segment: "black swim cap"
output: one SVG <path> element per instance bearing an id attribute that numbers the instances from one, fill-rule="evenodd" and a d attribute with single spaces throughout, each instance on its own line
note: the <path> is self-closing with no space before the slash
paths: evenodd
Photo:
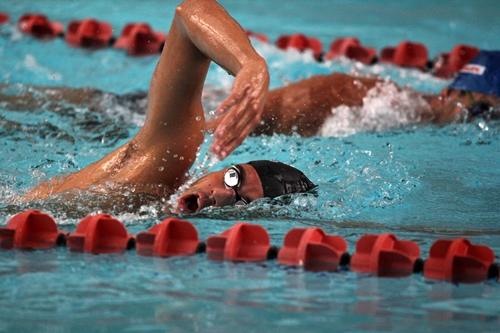
<path id="1" fill-rule="evenodd" d="M 293 167 L 280 162 L 277 162 L 265 160 L 260 160 L 258 161 L 254 161 L 248 162 L 256 171 L 260 178 L 263 187 L 264 197 L 274 198 L 282 195 L 294 193 L 301 193 L 306 192 L 317 186 L 309 180 L 301 171 Z"/>

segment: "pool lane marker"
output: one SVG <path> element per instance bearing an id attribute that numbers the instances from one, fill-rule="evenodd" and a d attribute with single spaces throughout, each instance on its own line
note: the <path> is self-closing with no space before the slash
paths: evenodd
<path id="1" fill-rule="evenodd" d="M 4 24 L 8 23 L 10 19 L 8 14 L 1 12 L 0 13 L 0 24 Z"/>
<path id="2" fill-rule="evenodd" d="M 286 50 L 290 48 L 298 50 L 299 52 L 303 52 L 307 50 L 311 50 L 315 59 L 319 61 L 323 58 L 323 46 L 320 40 L 316 38 L 297 33 L 297 34 L 286 35 L 282 35 L 276 40 L 275 44 L 279 49 Z"/>
<path id="3" fill-rule="evenodd" d="M 113 34 L 113 30 L 111 24 L 91 18 L 89 18 L 82 20 L 77 20 L 71 21 L 68 25 L 65 37 L 66 42 L 70 45 L 74 47 L 90 48 L 94 49 L 107 47 L 112 44 Z"/>
<path id="4" fill-rule="evenodd" d="M 167 218 L 160 223 L 154 226 L 147 231 L 136 234 L 136 250 L 139 255 L 146 256 L 158 256 L 163 257 L 184 256 L 193 255 L 197 253 L 203 252 L 205 248 L 205 244 L 199 240 L 197 230 L 190 222 L 175 218 Z"/>
<path id="5" fill-rule="evenodd" d="M 495 256 L 493 250 L 486 246 L 473 244 L 465 238 L 459 238 L 452 240 L 438 240 L 431 246 L 429 256 L 425 263 L 423 273 L 426 278 L 447 281 L 454 283 L 475 283 L 480 282 L 498 275 L 498 266 L 494 264 Z"/>
<path id="6" fill-rule="evenodd" d="M 472 243 L 464 238 L 449 240 L 438 240 L 431 246 L 428 259 L 424 262 L 420 257 L 420 250 L 416 242 L 398 239 L 392 234 L 364 235 L 357 241 L 355 252 L 349 257 L 347 243 L 341 236 L 329 235 L 319 228 L 294 228 L 287 233 L 281 249 L 271 245 L 267 230 L 260 225 L 241 222 L 237 223 L 220 234 L 211 236 L 207 240 L 206 244 L 200 241 L 195 227 L 188 221 L 172 218 L 168 218 L 146 231 L 138 233 L 136 237 L 130 234 L 123 223 L 110 215 L 104 214 L 90 215 L 82 219 L 73 233 L 69 233 L 59 230 L 55 221 L 51 216 L 37 210 L 28 210 L 14 216 L 7 222 L 7 226 L 0 228 L 0 249 L 42 250 L 65 244 L 70 251 L 98 254 L 120 253 L 135 247 L 138 255 L 168 257 L 192 255 L 206 251 L 209 259 L 237 262 L 258 262 L 276 258 L 281 265 L 300 267 L 309 271 L 337 271 L 349 268 L 353 271 L 383 277 L 401 277 L 423 272 L 424 278 L 455 283 L 476 283 L 491 279 L 500 279 L 499 270 L 494 253 L 489 247 Z"/>
<path id="7" fill-rule="evenodd" d="M 55 220 L 49 215 L 36 210 L 27 210 L 12 217 L 7 223 L 6 227 L 0 228 L 0 248 L 7 249 L 39 250 L 52 248 L 58 245 L 64 244 L 67 233 L 58 230 Z"/>
<path id="8" fill-rule="evenodd" d="M 385 47 L 379 53 L 373 48 L 363 46 L 355 36 L 348 36 L 335 39 L 331 42 L 329 50 L 324 54 L 322 42 L 317 38 L 297 33 L 289 35 L 280 35 L 274 44 L 280 49 L 286 50 L 291 48 L 301 52 L 310 50 L 317 61 L 330 60 L 343 57 L 360 62 L 366 65 L 372 65 L 380 61 L 398 66 L 428 71 L 436 77 L 450 79 L 464 67 L 480 51 L 476 47 L 463 44 L 456 45 L 449 53 L 441 53 L 433 59 L 429 58 L 427 48 L 424 44 L 406 40 L 400 42 L 397 46 Z M 123 48 L 130 56 L 141 56 L 161 53 L 165 40 L 165 34 L 153 31 L 147 23 L 129 23 L 125 26 L 117 40 L 112 35 L 112 29 L 109 23 L 90 18 L 80 21 L 71 21 L 67 28 L 65 40 L 74 47 L 91 48 L 99 48 L 111 46 L 115 48 Z M 64 36 L 64 28 L 61 23 L 49 20 L 45 15 L 38 13 L 29 13 L 22 16 L 18 21 L 19 30 L 36 38 L 45 39 Z M 269 43 L 269 38 L 264 34 L 246 30 L 247 36 L 254 38 L 264 43 Z M 0 12 L 0 25 L 9 22 L 9 16 L 5 13 Z"/>
<path id="9" fill-rule="evenodd" d="M 345 57 L 362 63 L 366 65 L 370 65 L 377 62 L 377 51 L 373 48 L 367 47 L 362 45 L 358 38 L 352 37 L 344 37 L 335 39 L 330 45 L 329 51 L 325 55 L 325 60 L 332 60 L 341 57 Z"/>
<path id="10" fill-rule="evenodd" d="M 324 231 L 319 228 L 310 227 L 312 228 L 295 228 L 290 230 L 286 235 L 284 239 L 283 246 L 279 251 L 277 259 L 280 264 L 284 265 L 302 267 L 306 270 L 313 271 L 337 271 L 340 266 L 345 266 L 349 261 L 349 256 L 347 252 L 348 247 L 347 243 L 342 237 L 333 235 L 327 235 Z"/>
<path id="11" fill-rule="evenodd" d="M 276 249 L 271 246 L 269 236 L 266 229 L 259 225 L 247 223 L 239 222 L 229 229 L 218 235 L 210 236 L 207 240 L 206 249 L 208 258 L 214 260 L 224 260 L 238 262 L 253 262 L 264 261 L 268 259 L 274 259 L 276 256 Z"/>
<path id="12" fill-rule="evenodd" d="M 123 29 L 120 36 L 113 45 L 114 48 L 120 48 L 125 50 L 129 55 L 136 56 L 148 55 L 161 53 L 166 38 L 163 33 L 154 31 L 147 23 L 128 23 Z"/>
<path id="13" fill-rule="evenodd" d="M 420 258 L 420 248 L 416 242 L 405 240 L 399 240 L 392 234 L 387 233 L 378 235 L 370 234 L 364 235 L 356 242 L 356 250 L 351 259 L 350 265 L 350 269 L 356 272 L 373 274 L 382 277 L 405 277 L 417 272 L 421 271 L 423 261 Z"/>
<path id="14" fill-rule="evenodd" d="M 64 33 L 64 27 L 62 23 L 55 21 L 50 21 L 46 16 L 42 14 L 32 13 L 28 13 L 23 15 L 19 18 L 17 26 L 20 31 L 24 33 L 40 39 L 50 39 L 62 36 Z"/>
<path id="15" fill-rule="evenodd" d="M 134 246 L 135 242 L 134 236 L 130 235 L 122 222 L 107 214 L 97 214 L 95 215 L 90 215 L 81 220 L 74 232 L 69 234 L 67 238 L 67 246 L 70 251 L 79 252 L 85 252 L 95 254 L 99 254 L 120 253 Z"/>

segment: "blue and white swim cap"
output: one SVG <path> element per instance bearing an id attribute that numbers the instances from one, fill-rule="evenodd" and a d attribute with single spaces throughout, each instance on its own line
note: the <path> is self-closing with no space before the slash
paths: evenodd
<path id="1" fill-rule="evenodd" d="M 460 70 L 458 75 L 450 85 L 449 88 L 460 90 L 476 92 L 500 97 L 500 51 L 480 51 L 477 56 Z"/>

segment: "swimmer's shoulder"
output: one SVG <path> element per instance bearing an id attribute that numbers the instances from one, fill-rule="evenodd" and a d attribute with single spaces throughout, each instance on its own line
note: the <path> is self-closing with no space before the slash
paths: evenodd
<path id="1" fill-rule="evenodd" d="M 328 79 L 336 82 L 349 83 L 353 82 L 357 82 L 357 84 L 361 84 L 372 87 L 378 82 L 384 81 L 379 77 L 373 75 L 353 74 L 349 74 L 338 72 L 334 72 L 329 74 L 325 75 Z"/>

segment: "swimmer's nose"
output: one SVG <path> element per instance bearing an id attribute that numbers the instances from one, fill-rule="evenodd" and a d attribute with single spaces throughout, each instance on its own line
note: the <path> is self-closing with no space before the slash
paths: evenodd
<path id="1" fill-rule="evenodd" d="M 177 205 L 179 211 L 185 213 L 195 213 L 204 208 L 215 204 L 215 200 L 213 198 L 209 197 L 203 192 L 193 192 L 182 195 L 178 200 Z"/>
<path id="2" fill-rule="evenodd" d="M 233 189 L 229 188 L 218 188 L 213 190 L 212 189 L 211 195 L 214 199 L 215 201 L 214 205 L 220 207 L 230 205 L 234 205 L 235 203 L 235 193 Z"/>

